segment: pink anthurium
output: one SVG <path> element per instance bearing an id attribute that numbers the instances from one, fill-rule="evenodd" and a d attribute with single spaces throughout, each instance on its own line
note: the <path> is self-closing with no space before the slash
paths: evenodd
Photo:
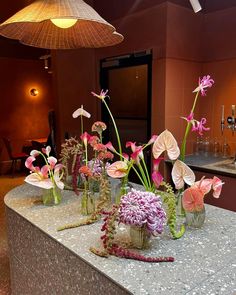
<path id="1" fill-rule="evenodd" d="M 204 196 L 205 195 L 209 193 L 212 187 L 212 179 L 207 179 L 209 178 L 202 177 L 200 181 L 195 182 L 194 187 L 198 187 L 202 192 Z"/>
<path id="2" fill-rule="evenodd" d="M 72 117 L 75 118 L 80 117 L 78 116 L 83 116 L 88 118 L 92 117 L 90 116 L 92 115 L 85 110 L 84 109 L 82 104 L 81 107 L 77 109 L 77 110 L 73 112 Z"/>
<path id="3" fill-rule="evenodd" d="M 126 176 L 128 171 L 128 166 L 126 162 L 127 161 L 116 161 L 107 168 L 107 170 L 106 170 L 108 175 L 113 178 L 121 178 Z"/>
<path id="4" fill-rule="evenodd" d="M 204 203 L 203 198 L 204 200 L 204 195 L 202 191 L 199 187 L 193 186 L 184 191 L 182 199 L 183 208 L 187 211 L 190 212 L 195 212 L 200 211 L 203 209 Z"/>
<path id="5" fill-rule="evenodd" d="M 167 130 L 166 130 L 160 134 L 157 138 L 153 145 L 152 151 L 155 159 L 159 158 L 159 157 L 164 151 L 168 151 L 167 152 L 169 159 L 174 160 L 175 160 L 179 157 L 180 151 L 177 142 L 171 132 Z"/>
<path id="6" fill-rule="evenodd" d="M 213 179 L 212 183 L 213 193 L 213 197 L 218 198 L 219 198 L 219 197 L 221 193 L 222 187 L 224 183 L 224 182 L 221 181 L 218 177 L 214 176 Z"/>
<path id="7" fill-rule="evenodd" d="M 176 189 L 180 189 L 184 187 L 184 183 L 188 184 L 189 185 L 193 185 L 195 181 L 195 175 L 193 171 L 183 162 L 179 160 L 176 160 L 173 166 L 172 172 L 171 172 L 173 183 L 174 181 L 175 187 Z"/>

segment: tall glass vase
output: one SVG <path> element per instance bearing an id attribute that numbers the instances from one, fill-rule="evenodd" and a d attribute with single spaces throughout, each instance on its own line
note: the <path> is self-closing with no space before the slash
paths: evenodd
<path id="1" fill-rule="evenodd" d="M 119 183 L 116 185 L 115 190 L 115 196 L 114 200 L 115 204 L 119 204 L 120 202 L 120 200 L 123 195 L 128 193 L 133 187 L 128 181 L 128 177 L 125 177 L 121 178 Z"/>
<path id="2" fill-rule="evenodd" d="M 62 198 L 61 194 L 61 190 L 56 186 L 52 187 L 54 188 L 47 189 L 43 189 L 42 198 L 44 206 L 45 205 L 52 206 L 52 205 L 56 205 L 60 204 Z"/>
<path id="3" fill-rule="evenodd" d="M 95 201 L 93 193 L 86 189 L 82 192 L 81 203 L 81 214 L 84 215 L 88 215 L 92 214 L 95 210 Z"/>
<path id="4" fill-rule="evenodd" d="M 205 207 L 204 204 L 202 210 L 199 211 L 189 212 L 186 211 L 186 224 L 190 227 L 197 228 L 201 228 L 204 223 L 206 214 L 205 209 Z"/>

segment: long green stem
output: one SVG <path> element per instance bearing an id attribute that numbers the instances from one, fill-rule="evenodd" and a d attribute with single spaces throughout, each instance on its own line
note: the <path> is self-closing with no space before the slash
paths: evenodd
<path id="1" fill-rule="evenodd" d="M 117 139 L 118 145 L 120 156 L 120 160 L 122 160 L 122 150 L 120 138 L 117 126 L 113 116 L 104 98 L 103 100 L 102 100 L 105 105 L 110 116 L 113 123 L 113 127 L 114 126 Z"/>
<path id="2" fill-rule="evenodd" d="M 151 190 L 151 183 L 149 173 L 147 167 L 147 166 L 143 157 L 142 158 L 141 157 L 142 161 L 145 171 L 148 182 L 150 188 Z"/>
<path id="3" fill-rule="evenodd" d="M 183 161 L 185 160 L 186 147 L 186 143 L 187 139 L 190 129 L 190 128 L 192 124 L 191 122 L 188 122 L 186 128 L 184 136 L 182 141 L 180 155 L 180 160 Z M 194 113 L 195 107 L 196 107 L 197 99 L 199 95 L 200 90 L 196 93 L 193 105 L 191 111 L 191 113 Z"/>
<path id="4" fill-rule="evenodd" d="M 145 183 L 144 182 L 142 178 L 135 167 L 133 165 L 132 168 L 135 172 L 142 184 L 147 191 L 149 189 L 147 188 Z"/>
<path id="5" fill-rule="evenodd" d="M 83 116 L 81 114 L 80 118 L 81 116 L 81 136 L 83 133 Z"/>

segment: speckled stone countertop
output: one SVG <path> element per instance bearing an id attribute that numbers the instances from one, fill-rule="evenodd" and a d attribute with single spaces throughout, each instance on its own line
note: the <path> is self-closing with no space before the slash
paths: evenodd
<path id="1" fill-rule="evenodd" d="M 80 198 L 70 191 L 63 191 L 63 200 L 59 206 L 45 207 L 39 201 L 41 192 L 38 188 L 25 184 L 14 189 L 5 196 L 5 202 L 6 206 L 16 212 L 35 226 L 39 228 L 49 236 L 81 258 L 87 263 L 94 266 L 97 270 L 126 289 L 131 293 L 141 295 L 172 294 L 213 294 L 233 295 L 236 290 L 236 216 L 234 212 L 206 205 L 206 220 L 202 229 L 196 230 L 188 229 L 184 237 L 178 240 L 172 240 L 167 228 L 161 238 L 153 238 L 151 250 L 145 250 L 144 254 L 152 256 L 171 256 L 175 257 L 175 262 L 155 264 L 123 259 L 112 256 L 108 258 L 102 258 L 90 253 L 89 246 L 100 246 L 100 232 L 101 222 L 88 226 L 58 232 L 57 228 L 62 225 L 76 222 L 83 217 L 79 214 Z"/>
<path id="2" fill-rule="evenodd" d="M 185 159 L 185 163 L 189 166 L 194 169 L 194 168 L 199 170 L 202 171 L 210 172 L 233 177 L 236 177 L 236 165 L 234 164 L 234 160 L 233 158 L 229 158 L 215 157 L 211 155 L 206 156 L 204 155 L 187 155 Z"/>

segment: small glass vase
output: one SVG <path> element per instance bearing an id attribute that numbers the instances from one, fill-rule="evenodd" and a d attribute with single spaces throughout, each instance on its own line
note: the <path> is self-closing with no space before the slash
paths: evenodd
<path id="1" fill-rule="evenodd" d="M 100 181 L 96 179 L 92 178 L 90 179 L 89 180 L 89 190 L 94 193 L 98 193 L 100 189 Z"/>
<path id="2" fill-rule="evenodd" d="M 44 206 L 45 205 L 50 206 L 57 205 L 61 203 L 62 195 L 61 196 L 61 191 L 56 185 L 55 187 L 48 189 L 43 189 L 42 198 Z"/>
<path id="3" fill-rule="evenodd" d="M 201 228 L 203 226 L 205 219 L 206 213 L 204 204 L 203 207 L 201 211 L 187 212 L 186 210 L 186 224 L 190 227 L 197 228 Z"/>
<path id="4" fill-rule="evenodd" d="M 95 212 L 95 202 L 94 195 L 91 191 L 85 190 L 82 192 L 81 203 L 81 214 L 84 215 L 89 215 Z"/>
<path id="5" fill-rule="evenodd" d="M 137 226 L 130 226 L 130 237 L 133 248 L 134 247 L 138 249 L 146 249 L 150 248 L 151 234 L 147 231 L 146 226 L 141 226 L 143 227 Z"/>
<path id="6" fill-rule="evenodd" d="M 120 202 L 121 197 L 129 192 L 134 187 L 128 182 L 128 178 L 126 177 L 123 178 L 119 180 L 121 181 L 115 186 L 115 188 L 114 203 L 118 205 Z"/>

